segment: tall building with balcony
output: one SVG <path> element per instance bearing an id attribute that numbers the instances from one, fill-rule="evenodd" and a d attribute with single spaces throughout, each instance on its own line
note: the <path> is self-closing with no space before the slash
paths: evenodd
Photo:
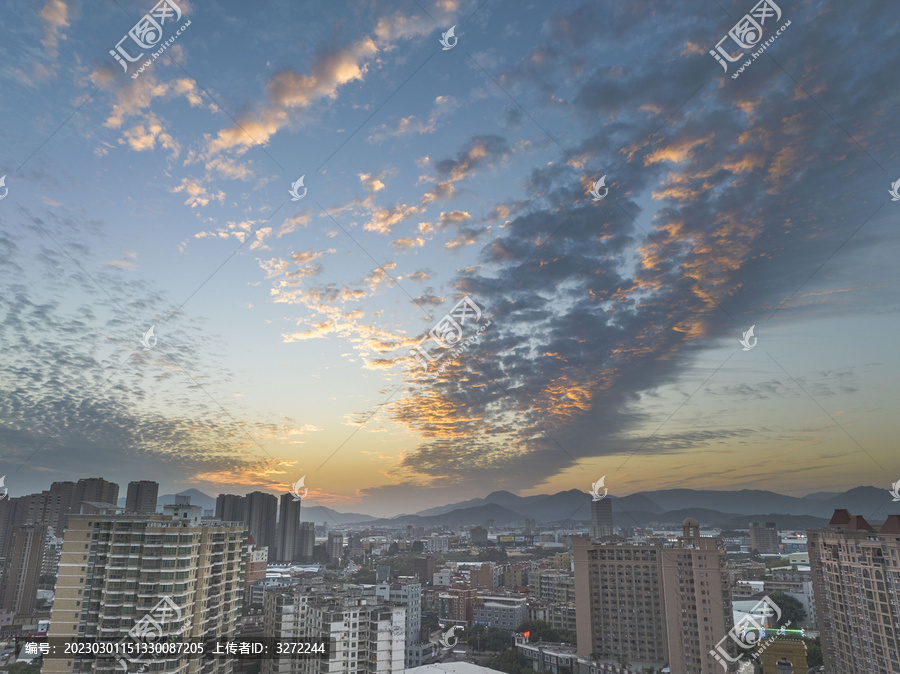
<path id="1" fill-rule="evenodd" d="M 609 497 L 598 500 L 591 500 L 591 518 L 590 533 L 591 539 L 595 539 L 612 536 L 614 531 L 613 526 L 612 501 Z"/>
<path id="2" fill-rule="evenodd" d="M 751 550 L 755 550 L 761 554 L 777 554 L 780 550 L 780 538 L 777 528 L 777 524 L 773 522 L 767 522 L 764 525 L 758 522 L 752 522 L 750 528 L 750 546 Z"/>
<path id="3" fill-rule="evenodd" d="M 0 611 L 10 612 L 22 616 L 28 616 L 35 611 L 39 579 L 43 564 L 48 527 L 39 523 L 14 527 L 12 532 L 10 548 L 0 578 Z"/>
<path id="4" fill-rule="evenodd" d="M 74 495 L 74 501 L 76 505 L 73 511 L 78 512 L 77 504 L 82 502 L 105 503 L 116 506 L 118 502 L 119 485 L 108 481 L 103 478 L 85 478 L 79 480 L 75 486 Z"/>
<path id="5" fill-rule="evenodd" d="M 249 527 L 249 532 L 254 538 L 258 546 L 267 547 L 274 552 L 277 548 L 276 527 L 278 501 L 274 495 L 258 491 L 249 493 L 244 499 L 242 516 L 240 520 Z"/>
<path id="6" fill-rule="evenodd" d="M 900 515 L 891 515 L 877 530 L 862 517 L 851 515 L 847 510 L 839 509 L 834 512 L 827 529 L 808 531 L 808 540 L 810 564 L 826 674 L 865 672 L 875 674 L 891 674 L 900 668 Z"/>
<path id="7" fill-rule="evenodd" d="M 434 555 L 430 554 L 422 557 L 418 557 L 413 560 L 413 573 L 418 576 L 419 580 L 425 585 L 431 585 L 433 582 L 433 578 L 435 571 L 435 559 Z"/>
<path id="8" fill-rule="evenodd" d="M 440 621 L 464 626 L 470 624 L 473 619 L 473 604 L 478 591 L 464 583 L 454 583 L 450 587 L 438 594 L 438 616 Z"/>
<path id="9" fill-rule="evenodd" d="M 298 555 L 300 561 L 308 561 L 312 559 L 315 543 L 315 524 L 312 522 L 300 522 L 298 538 Z"/>
<path id="10" fill-rule="evenodd" d="M 421 665 L 423 658 L 431 655 L 433 649 L 426 644 L 420 642 L 422 606 L 422 585 L 415 576 L 411 577 L 403 576 L 393 583 L 386 582 L 376 585 L 375 595 L 387 604 L 405 606 L 406 624 L 405 639 L 406 643 L 405 662 L 406 667 L 415 667 Z"/>
<path id="11" fill-rule="evenodd" d="M 330 532 L 327 538 L 326 551 L 330 560 L 339 562 L 343 556 L 343 535 L 339 533 Z"/>
<path id="12" fill-rule="evenodd" d="M 166 507 L 164 515 L 117 515 L 114 508 L 102 513 L 71 515 L 64 539 L 49 632 L 49 637 L 94 639 L 105 638 L 130 640 L 129 631 L 147 618 L 157 621 L 166 635 L 179 635 L 179 639 L 233 637 L 241 611 L 247 535 L 245 527 L 200 522 L 200 507 L 182 503 Z M 233 660 L 213 660 L 205 666 L 201 660 L 176 656 L 157 658 L 151 669 L 174 673 L 212 672 L 228 674 L 233 670 Z M 108 674 L 121 671 L 121 666 L 114 658 L 91 660 L 51 658 L 42 665 L 45 673 L 87 671 Z"/>
<path id="13" fill-rule="evenodd" d="M 302 500 L 294 497 L 291 493 L 285 493 L 280 498 L 278 529 L 278 547 L 275 559 L 282 562 L 291 562 L 300 561 L 300 517 Z"/>
<path id="14" fill-rule="evenodd" d="M 125 509 L 127 513 L 146 514 L 152 514 L 156 513 L 159 485 L 157 482 L 145 480 L 129 482 L 127 490 Z"/>
<path id="15" fill-rule="evenodd" d="M 375 597 L 351 597 L 346 595 L 312 591 L 310 587 L 298 586 L 288 591 L 270 591 L 265 593 L 263 628 L 264 634 L 280 639 L 305 638 L 329 641 L 333 650 L 327 659 L 274 658 L 262 660 L 262 674 L 391 674 L 404 672 L 406 609 L 402 606 L 381 605 Z"/>
<path id="16" fill-rule="evenodd" d="M 219 494 L 216 500 L 215 517 L 218 521 L 229 522 L 240 522 L 244 521 L 245 510 L 244 509 L 245 497 L 239 495 L 227 494 Z"/>
<path id="17" fill-rule="evenodd" d="M 615 661 L 624 658 L 637 668 L 669 665 L 671 674 L 719 674 L 719 665 L 711 651 L 733 625 L 731 598 L 724 541 L 719 538 L 700 537 L 700 524 L 690 517 L 683 523 L 683 535 L 673 544 L 642 545 L 609 543 L 593 544 L 586 538 L 574 538 L 574 555 L 578 655 L 586 657 L 593 653 L 600 659 Z"/>

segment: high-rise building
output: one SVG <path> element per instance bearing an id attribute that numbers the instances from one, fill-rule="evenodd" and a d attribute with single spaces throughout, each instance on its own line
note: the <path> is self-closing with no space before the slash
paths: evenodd
<path id="1" fill-rule="evenodd" d="M 275 560 L 283 562 L 290 562 L 299 561 L 300 527 L 301 499 L 297 499 L 290 493 L 285 493 L 280 498 L 280 505 L 278 527 L 278 548 Z"/>
<path id="2" fill-rule="evenodd" d="M 485 528 L 480 526 L 476 526 L 471 529 L 469 533 L 470 539 L 471 544 L 486 544 L 488 541 L 488 533 Z"/>
<path id="3" fill-rule="evenodd" d="M 49 631 L 49 637 L 95 639 L 132 639 L 128 631 L 147 620 L 158 622 L 164 636 L 175 635 L 188 640 L 234 637 L 241 609 L 245 568 L 246 526 L 202 525 L 198 506 L 180 504 L 167 506 L 164 515 L 116 515 L 113 507 L 105 513 L 70 516 L 64 542 Z M 153 669 L 173 673 L 213 672 L 228 674 L 233 670 L 233 659 L 216 660 L 209 664 L 177 654 L 154 656 Z M 44 663 L 44 673 L 87 671 L 112 674 L 122 668 L 113 657 L 82 661 L 77 657 L 71 659 L 53 658 Z"/>
<path id="4" fill-rule="evenodd" d="M 423 656 L 430 656 L 432 649 L 423 649 L 420 640 L 421 624 L 422 584 L 414 577 L 400 577 L 397 582 L 377 584 L 375 590 L 376 596 L 382 599 L 387 604 L 405 606 L 406 625 L 405 640 L 406 645 L 405 660 L 406 668 L 415 667 L 421 665 Z"/>
<path id="5" fill-rule="evenodd" d="M 530 535 L 534 533 L 536 529 L 536 524 L 535 519 L 525 519 L 525 526 L 524 535 Z"/>
<path id="6" fill-rule="evenodd" d="M 216 499 L 215 518 L 220 521 L 225 522 L 242 522 L 245 514 L 244 509 L 245 498 L 243 496 L 228 494 L 219 494 Z"/>
<path id="7" fill-rule="evenodd" d="M 353 597 L 311 591 L 308 587 L 298 586 L 288 591 L 270 591 L 265 593 L 263 619 L 264 634 L 282 640 L 301 638 L 322 639 L 331 643 L 332 651 L 328 659 L 271 658 L 262 660 L 262 674 L 398 674 L 404 671 L 406 620 L 406 607 L 373 603 L 371 598 Z"/>
<path id="8" fill-rule="evenodd" d="M 578 654 L 585 657 L 593 653 L 599 658 L 614 661 L 624 658 L 637 668 L 669 666 L 672 674 L 718 674 L 719 666 L 712 651 L 733 625 L 731 598 L 724 541 L 719 538 L 701 537 L 699 523 L 690 517 L 683 523 L 683 535 L 673 544 L 644 545 L 609 543 L 593 544 L 586 538 L 574 538 L 574 555 Z"/>
<path id="9" fill-rule="evenodd" d="M 418 576 L 419 580 L 426 585 L 431 585 L 433 582 L 433 578 L 435 571 L 435 556 L 430 554 L 423 557 L 418 557 L 413 560 L 413 573 Z"/>
<path id="10" fill-rule="evenodd" d="M 47 537 L 48 527 L 40 523 L 13 527 L 9 551 L 0 580 L 0 611 L 6 611 L 21 615 L 27 615 L 33 613 L 36 605 L 38 585 L 44 557 L 44 550 Z"/>
<path id="11" fill-rule="evenodd" d="M 326 551 L 329 558 L 333 561 L 340 561 L 343 556 L 343 536 L 341 533 L 329 532 L 327 539 Z"/>
<path id="12" fill-rule="evenodd" d="M 834 512 L 827 529 L 808 531 L 809 557 L 826 674 L 861 672 L 883 673 L 897 672 L 900 665 L 900 531 L 900 515 L 890 515 L 878 531 L 861 516 L 852 516 L 847 510 L 839 509 Z"/>
<path id="13" fill-rule="evenodd" d="M 249 531 L 260 547 L 267 547 L 272 551 L 277 551 L 276 527 L 278 502 L 275 496 L 267 493 L 257 491 L 247 494 L 244 500 L 242 521 L 248 525 Z"/>
<path id="14" fill-rule="evenodd" d="M 777 554 L 780 550 L 780 538 L 777 529 L 777 524 L 773 522 L 768 522 L 763 525 L 758 522 L 752 522 L 750 528 L 750 548 L 762 554 Z"/>
<path id="15" fill-rule="evenodd" d="M 152 514 L 156 513 L 159 485 L 157 482 L 145 480 L 129 482 L 127 492 L 125 509 L 127 513 L 146 514 Z"/>
<path id="16" fill-rule="evenodd" d="M 315 543 L 315 524 L 312 522 L 300 522 L 298 538 L 298 556 L 300 561 L 310 561 L 313 555 Z"/>
<path id="17" fill-rule="evenodd" d="M 268 549 L 264 547 L 259 547 L 255 545 L 255 541 L 250 535 L 247 545 L 247 557 L 244 588 L 244 605 L 248 607 L 251 603 L 251 589 L 254 584 L 266 578 L 266 574 L 268 562 Z"/>
<path id="18" fill-rule="evenodd" d="M 54 497 L 48 505 L 48 516 L 45 523 L 54 528 L 56 535 L 61 538 L 67 525 L 68 516 L 75 512 L 77 483 L 69 481 L 52 482 L 49 492 Z"/>
<path id="19" fill-rule="evenodd" d="M 118 501 L 119 485 L 98 477 L 99 478 L 87 478 L 81 479 L 77 482 L 74 493 L 74 499 L 75 505 L 74 512 L 78 512 L 77 505 L 82 502 L 103 503 L 117 505 Z"/>
<path id="20" fill-rule="evenodd" d="M 591 539 L 596 539 L 613 535 L 613 525 L 612 502 L 610 498 L 602 498 L 601 500 L 591 500 L 591 520 L 590 533 Z"/>

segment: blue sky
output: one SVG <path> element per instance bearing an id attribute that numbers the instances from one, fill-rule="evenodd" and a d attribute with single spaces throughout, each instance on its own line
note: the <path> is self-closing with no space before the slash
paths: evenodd
<path id="1" fill-rule="evenodd" d="M 13 496 L 46 488 L 50 482 L 100 474 L 110 480 L 157 479 L 165 492 L 195 487 L 208 492 L 285 491 L 303 474 L 313 503 L 389 516 L 504 489 L 525 495 L 588 488 L 602 475 L 614 495 L 655 488 L 763 488 L 797 495 L 900 480 L 895 438 L 898 391 L 898 208 L 888 191 L 899 178 L 895 31 L 879 3 L 780 2 L 763 24 L 763 43 L 791 23 L 736 80 L 738 59 L 726 74 L 709 52 L 755 3 L 442 2 L 324 4 L 179 2 L 163 24 L 160 45 L 191 22 L 136 79 L 141 58 L 125 72 L 109 53 L 154 3 L 11 3 L 3 26 L 0 172 L 10 192 L 0 202 L 0 469 Z M 480 323 L 462 326 L 475 339 L 466 351 L 424 372 L 409 351 L 466 295 L 484 311 Z M 744 352 L 738 340 L 752 324 L 759 342 Z M 595 202 L 589 190 L 605 174 L 609 194 Z M 301 175 L 309 192 L 294 202 L 288 190 Z M 158 343 L 145 351 L 140 338 L 153 324 Z M 453 25 L 458 42 L 443 50 L 440 36 Z"/>

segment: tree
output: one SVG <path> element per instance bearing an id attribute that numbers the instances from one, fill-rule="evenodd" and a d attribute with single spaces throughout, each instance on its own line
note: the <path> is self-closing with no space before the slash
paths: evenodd
<path id="1" fill-rule="evenodd" d="M 541 641 L 572 644 L 576 644 L 576 636 L 570 632 L 553 628 L 550 624 L 545 621 L 539 620 L 533 620 L 524 623 L 518 627 L 517 632 L 531 631 L 529 639 L 533 642 Z"/>
<path id="2" fill-rule="evenodd" d="M 389 547 L 388 555 L 393 556 L 399 554 L 399 545 L 397 542 L 393 542 Z"/>
<path id="3" fill-rule="evenodd" d="M 480 551 L 477 557 L 478 561 L 487 562 L 504 562 L 508 560 L 508 556 L 504 548 L 487 548 Z"/>
<path id="4" fill-rule="evenodd" d="M 824 662 L 820 639 L 818 636 L 814 638 L 805 638 L 804 641 L 807 647 L 807 663 L 809 668 L 822 666 Z"/>
<path id="5" fill-rule="evenodd" d="M 511 674 L 527 674 L 530 669 L 527 658 L 515 649 L 509 649 L 491 658 L 488 664 L 489 668 L 494 669 Z"/>
<path id="6" fill-rule="evenodd" d="M 778 606 L 781 611 L 781 616 L 775 625 L 779 627 L 787 624 L 790 620 L 790 628 L 797 629 L 803 624 L 807 617 L 807 613 L 805 608 L 801 602 L 793 596 L 780 591 L 774 591 L 767 596 Z"/>
<path id="7" fill-rule="evenodd" d="M 424 552 L 424 542 L 417 540 L 412 543 L 411 551 L 415 554 L 419 554 Z"/>

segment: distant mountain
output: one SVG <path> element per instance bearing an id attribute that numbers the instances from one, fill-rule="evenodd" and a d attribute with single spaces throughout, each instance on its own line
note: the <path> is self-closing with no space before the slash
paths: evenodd
<path id="1" fill-rule="evenodd" d="M 749 529 L 750 522 L 775 522 L 778 529 L 782 531 L 789 530 L 805 531 L 811 529 L 827 528 L 830 518 L 821 518 L 805 515 L 796 515 L 774 514 L 759 514 L 748 516 L 738 516 L 729 521 L 722 523 L 725 529 Z"/>
<path id="2" fill-rule="evenodd" d="M 368 515 L 356 513 L 342 513 L 324 506 L 310 506 L 301 504 L 300 521 L 343 525 L 355 523 L 364 523 L 377 519 Z"/>
<path id="3" fill-rule="evenodd" d="M 839 496 L 840 492 L 818 492 L 810 494 L 801 497 L 802 499 L 817 500 L 823 500 L 831 498 L 837 496 Z"/>
<path id="4" fill-rule="evenodd" d="M 423 527 L 481 525 L 488 519 L 493 519 L 496 526 L 501 526 L 513 524 L 524 524 L 524 517 L 519 514 L 499 505 L 490 503 L 473 507 L 456 509 L 445 513 L 427 516 L 415 515 L 403 515 L 393 518 L 387 518 L 371 520 L 366 523 L 376 527 L 404 526 L 410 525 Z"/>

